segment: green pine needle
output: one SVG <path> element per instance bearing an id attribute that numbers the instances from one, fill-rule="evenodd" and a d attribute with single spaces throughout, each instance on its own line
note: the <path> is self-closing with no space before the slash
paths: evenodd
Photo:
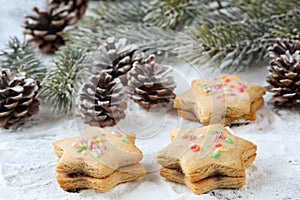
<path id="1" fill-rule="evenodd" d="M 203 11 L 205 6 L 202 1 L 200 4 L 198 0 L 155 0 L 148 3 L 146 14 L 143 18 L 143 22 L 144 21 L 148 27 L 156 27 L 167 28 L 175 30 L 181 30 L 185 26 L 189 25 L 193 22 L 193 18 L 199 14 L 199 12 Z M 213 1 L 206 1 L 208 4 Z"/>
<path id="2" fill-rule="evenodd" d="M 79 48 L 75 46 L 68 46 L 65 48 L 61 48 L 57 53 L 57 59 L 53 60 L 54 68 L 46 76 L 41 84 L 42 86 L 41 96 L 45 99 L 46 102 L 50 102 L 52 111 L 61 114 L 66 114 L 73 110 L 73 99 L 80 84 L 83 69 L 83 65 L 85 58 L 85 50 Z"/>
<path id="3" fill-rule="evenodd" d="M 300 2 L 295 0 L 288 1 L 278 0 L 274 1 L 268 0 L 261 0 L 249 3 L 245 1 L 242 0 L 234 2 L 238 4 L 236 4 L 234 9 L 230 8 L 225 11 L 220 11 L 213 13 L 201 23 L 191 27 L 187 28 L 187 32 L 197 39 L 199 43 L 203 46 L 205 50 L 202 54 L 207 54 L 211 56 L 212 60 L 219 65 L 221 69 L 233 71 L 252 66 L 258 62 L 261 62 L 266 56 L 267 48 L 272 45 L 277 37 L 281 37 L 290 39 L 295 38 L 299 38 L 300 19 L 299 10 Z M 184 53 L 188 54 L 195 54 L 191 51 Z"/>
<path id="4" fill-rule="evenodd" d="M 37 56 L 34 50 L 27 41 L 25 41 L 21 42 L 18 38 L 14 37 L 12 37 L 6 46 L 6 49 L 0 51 L 0 57 L 1 67 L 10 69 L 12 73 L 26 73 L 26 76 L 31 78 L 33 79 L 39 84 L 44 77 L 46 73 L 46 69 L 42 64 L 40 60 Z"/>

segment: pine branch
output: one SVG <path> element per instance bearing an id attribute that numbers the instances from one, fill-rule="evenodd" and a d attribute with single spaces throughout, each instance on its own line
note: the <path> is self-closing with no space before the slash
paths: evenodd
<path id="1" fill-rule="evenodd" d="M 203 46 L 205 51 L 200 54 L 208 54 L 216 64 L 217 64 L 223 69 L 227 69 L 234 70 L 241 69 L 262 60 L 266 55 L 268 47 L 272 45 L 275 40 L 275 38 L 281 35 L 290 33 L 295 35 L 295 28 L 299 31 L 299 13 L 297 16 L 294 12 L 298 12 L 299 1 L 292 1 L 286 2 L 280 0 L 274 1 L 256 1 L 248 4 L 241 0 L 242 3 L 236 5 L 234 9 L 229 9 L 224 12 L 220 11 L 213 13 L 208 17 L 199 24 L 189 28 L 187 32 L 197 38 L 199 43 Z M 191 52 L 185 52 L 188 56 L 193 57 L 194 52 L 190 51 Z"/>
<path id="2" fill-rule="evenodd" d="M 145 14 L 145 9 L 144 5 L 147 1 L 138 0 L 134 1 L 122 1 L 118 0 L 120 1 L 99 2 L 96 7 L 90 8 L 91 14 L 86 16 L 79 22 L 77 27 L 69 30 L 64 36 L 65 40 L 80 47 L 84 48 L 89 51 L 95 50 L 98 46 L 102 44 L 104 40 L 108 37 L 113 36 L 120 30 L 125 30 L 134 29 L 143 25 L 142 18 Z"/>
<path id="3" fill-rule="evenodd" d="M 118 0 L 120 1 L 108 2 L 102 2 L 97 6 L 95 8 L 91 8 L 91 10 L 97 19 L 103 19 L 99 21 L 100 24 L 104 22 L 107 23 L 113 23 L 113 25 L 112 26 L 126 23 L 127 24 L 133 23 L 133 22 L 137 23 L 142 22 L 142 18 L 146 15 L 146 9 L 148 5 L 149 1 L 150 0 L 144 0 L 126 1 Z"/>
<path id="4" fill-rule="evenodd" d="M 160 52 L 165 52 L 170 53 L 175 55 L 179 54 L 182 47 L 196 45 L 196 40 L 187 35 L 186 34 L 167 29 L 162 29 L 156 27 L 152 28 L 144 28 L 136 30 L 128 31 L 123 31 L 116 36 L 120 37 L 123 36 L 131 43 L 136 44 L 139 48 L 137 52 L 146 52 L 150 54 Z"/>
<path id="5" fill-rule="evenodd" d="M 149 3 L 147 7 L 146 14 L 143 18 L 143 20 L 146 24 L 146 26 L 151 27 L 156 27 L 167 28 L 175 30 L 182 30 L 183 27 L 192 24 L 194 18 L 206 9 L 207 9 L 207 5 L 213 1 L 185 0 L 154 0 Z"/>
<path id="6" fill-rule="evenodd" d="M 142 51 L 149 51 L 153 52 L 160 50 L 173 53 L 189 62 L 198 65 L 202 65 L 203 61 L 211 58 L 215 65 L 226 70 L 235 70 L 250 66 L 264 59 L 268 47 L 272 45 L 274 41 L 278 36 L 290 39 L 299 39 L 300 22 L 299 11 L 300 2 L 296 0 L 285 1 L 281 0 L 218 0 L 214 2 L 206 0 L 197 1 L 191 0 L 169 0 L 165 1 L 161 0 L 153 0 L 143 1 L 140 0 L 132 2 L 125 2 L 119 1 L 107 3 L 102 2 L 99 7 L 94 9 L 93 16 L 88 19 L 82 27 L 90 34 L 81 35 L 89 49 L 93 49 L 99 44 L 108 36 L 115 35 L 118 37 L 126 37 L 132 42 L 137 43 Z M 188 26 L 185 32 L 187 36 L 177 38 L 177 35 L 164 30 L 145 28 L 152 25 L 171 28 L 177 30 L 182 30 L 183 26 Z"/>
<path id="7" fill-rule="evenodd" d="M 34 50 L 27 41 L 25 41 L 21 42 L 18 38 L 14 37 L 12 37 L 6 46 L 6 49 L 0 51 L 1 67 L 11 69 L 9 70 L 13 73 L 26 73 L 26 76 L 36 80 L 39 86 L 42 79 L 43 79 L 45 75 L 47 70 L 46 69 L 42 64 L 40 60 L 37 56 Z"/>
<path id="8" fill-rule="evenodd" d="M 213 1 L 209 0 L 170 0 L 166 1 L 162 0 L 152 0 L 118 1 L 110 2 L 99 2 L 96 7 L 90 9 L 91 14 L 87 16 L 79 23 L 78 27 L 68 32 L 65 37 L 69 42 L 77 44 L 79 46 L 83 46 L 93 50 L 108 37 L 118 35 L 125 32 L 152 26 L 172 28 L 178 30 L 182 29 L 186 25 L 192 24 L 194 18 L 212 6 L 207 6 Z M 162 11 L 161 6 L 165 9 Z M 167 17 L 164 15 L 170 15 Z"/>
<path id="9" fill-rule="evenodd" d="M 299 40 L 300 40 L 300 13 L 299 9 L 294 9 L 292 10 L 291 10 L 286 14 L 281 15 L 276 21 L 275 25 L 272 27 L 270 29 L 272 35 L 275 35 L 281 38 L 285 38 L 292 41 Z"/>
<path id="10" fill-rule="evenodd" d="M 54 69 L 49 72 L 46 76 L 42 83 L 42 90 L 41 95 L 46 101 L 51 103 L 52 111 L 60 114 L 64 114 L 68 113 L 72 110 L 73 106 L 73 99 L 79 86 L 81 81 L 81 77 L 83 69 L 83 65 L 86 55 L 84 50 L 80 49 L 76 46 L 70 46 L 60 49 L 57 53 L 57 59 L 53 61 Z"/>
<path id="11" fill-rule="evenodd" d="M 105 35 L 104 37 L 101 32 L 90 30 L 92 29 L 81 27 L 82 26 L 78 26 L 68 30 L 66 34 L 64 34 L 64 40 L 67 41 L 66 47 L 67 46 L 77 46 L 79 49 L 83 49 L 87 51 L 91 51 L 95 50 L 98 46 L 102 44 L 105 39 Z"/>

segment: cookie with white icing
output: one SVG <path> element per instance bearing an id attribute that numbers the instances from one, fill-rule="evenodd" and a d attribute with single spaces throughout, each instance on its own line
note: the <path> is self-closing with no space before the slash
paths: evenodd
<path id="1" fill-rule="evenodd" d="M 185 184 L 194 192 L 198 194 L 204 193 L 213 189 L 220 188 L 237 188 L 242 187 L 245 183 L 245 168 L 251 165 L 255 158 L 257 149 L 256 145 L 251 142 L 238 137 L 231 134 L 229 130 L 221 125 L 217 124 L 199 128 L 193 128 L 187 129 L 183 128 L 177 129 L 173 129 L 171 134 L 172 142 L 160 151 L 157 155 L 157 161 L 162 167 L 159 174 L 169 180 Z"/>
<path id="2" fill-rule="evenodd" d="M 69 189 L 73 187 L 74 189 L 83 182 L 89 183 L 90 184 L 85 184 L 87 188 L 94 188 L 91 183 L 97 183 L 100 192 L 112 187 L 108 186 L 99 186 L 103 183 L 110 185 L 114 185 L 125 181 L 140 177 L 146 174 L 142 166 L 138 163 L 143 157 L 142 153 L 135 145 L 135 135 L 131 133 L 124 133 L 108 131 L 98 127 L 90 127 L 79 136 L 60 140 L 53 143 L 55 152 L 58 157 L 57 164 L 55 170 L 58 174 L 57 179 L 61 187 Z M 131 168 L 131 172 L 128 172 L 127 168 Z M 118 181 L 116 177 L 119 177 L 120 181 Z"/>
<path id="3" fill-rule="evenodd" d="M 177 96 L 174 102 L 174 108 L 178 110 L 178 114 L 183 117 L 190 120 L 198 120 L 202 123 L 207 124 L 212 124 L 216 123 L 229 124 L 233 122 L 243 120 L 248 121 L 252 121 L 256 119 L 256 112 L 264 103 L 262 96 L 265 94 L 264 88 L 258 85 L 242 81 L 240 77 L 235 75 L 231 75 L 227 76 L 222 76 L 219 78 L 208 80 L 202 79 L 192 81 L 192 88 L 182 94 Z"/>

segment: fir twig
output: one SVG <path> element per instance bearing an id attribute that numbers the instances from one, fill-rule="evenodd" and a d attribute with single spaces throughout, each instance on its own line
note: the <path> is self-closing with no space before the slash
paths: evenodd
<path id="1" fill-rule="evenodd" d="M 207 1 L 203 0 L 199 2 L 199 0 L 155 0 L 148 3 L 146 14 L 143 18 L 143 20 L 146 24 L 146 26 L 151 27 L 156 27 L 167 28 L 175 30 L 182 30 L 183 27 L 191 24 L 196 16 L 203 12 L 207 6 L 207 5 L 213 1 Z"/>
<path id="2" fill-rule="evenodd" d="M 42 83 L 42 89 L 41 96 L 48 102 L 52 102 L 51 107 L 52 111 L 61 114 L 67 114 L 72 110 L 73 106 L 74 97 L 77 90 L 79 86 L 81 80 L 81 76 L 83 68 L 83 63 L 85 59 L 85 52 L 83 49 L 79 49 L 75 46 L 69 46 L 66 48 L 61 48 L 57 53 L 58 58 L 53 61 L 54 69 L 49 72 L 45 78 Z"/>
<path id="3" fill-rule="evenodd" d="M 285 34 L 295 34 L 300 27 L 299 24 L 299 12 L 297 8 L 300 4 L 299 1 L 294 0 L 287 2 L 283 2 L 282 0 L 270 1 L 261 1 L 263 0 L 247 3 L 242 0 L 236 2 L 235 9 L 229 9 L 213 13 L 205 20 L 199 20 L 203 23 L 187 29 L 189 33 L 198 39 L 199 43 L 205 47 L 202 54 L 206 54 L 210 55 L 215 63 L 219 63 L 222 69 L 229 69 L 233 71 L 244 67 L 248 67 L 258 62 L 262 61 L 267 53 L 267 48 L 272 45 L 275 39 L 280 36 L 279 31 L 283 29 Z M 291 33 L 293 29 L 295 33 Z"/>
<path id="4" fill-rule="evenodd" d="M 79 23 L 77 27 L 70 29 L 64 37 L 68 42 L 87 49 L 89 51 L 95 50 L 104 41 L 108 38 L 107 37 L 113 36 L 119 32 L 119 30 L 130 30 L 138 28 L 143 26 L 143 21 L 142 19 L 145 14 L 145 3 L 148 1 L 137 0 L 135 1 L 116 1 L 106 2 L 102 1 L 98 3 L 96 7 L 90 9 L 91 13 L 83 18 Z"/>
<path id="5" fill-rule="evenodd" d="M 275 38 L 280 37 L 286 38 L 290 40 L 295 40 L 300 38 L 300 16 L 299 12 L 300 2 L 297 0 L 286 1 L 282 0 L 220 0 L 214 1 L 202 0 L 198 1 L 194 0 L 169 0 L 165 1 L 161 0 L 150 0 L 144 1 L 139 0 L 135 1 L 127 1 L 101 2 L 99 7 L 93 8 L 93 15 L 90 17 L 80 26 L 91 34 L 81 35 L 90 50 L 96 47 L 93 44 L 99 44 L 108 36 L 116 35 L 120 37 L 125 37 L 136 43 L 140 44 L 143 51 L 157 50 L 172 51 L 176 50 L 176 54 L 190 62 L 199 66 L 203 60 L 210 57 L 214 63 L 222 69 L 234 71 L 243 69 L 263 60 L 267 52 L 267 48 L 273 44 Z M 170 28 L 181 31 L 186 27 L 185 32 L 187 36 L 184 41 L 177 38 L 174 34 L 168 35 L 165 30 L 151 29 L 144 29 L 148 26 L 154 26 Z M 78 39 L 70 39 L 76 42 Z"/>
<path id="6" fill-rule="evenodd" d="M 31 78 L 34 79 L 40 86 L 40 83 L 44 77 L 46 73 L 46 69 L 42 64 L 40 59 L 36 54 L 34 50 L 28 42 L 26 41 L 21 42 L 17 37 L 11 37 L 6 47 L 6 49 L 0 51 L 1 67 L 11 69 L 9 70 L 13 73 L 26 73 L 26 76 Z"/>

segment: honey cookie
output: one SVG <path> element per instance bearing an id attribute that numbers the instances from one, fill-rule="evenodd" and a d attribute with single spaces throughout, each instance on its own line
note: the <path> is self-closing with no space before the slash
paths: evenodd
<path id="1" fill-rule="evenodd" d="M 163 149 L 157 154 L 157 161 L 162 167 L 159 174 L 169 180 L 185 184 L 194 192 L 198 194 L 204 193 L 217 188 L 237 188 L 242 187 L 245 183 L 245 168 L 251 165 L 254 160 L 255 160 L 257 147 L 251 142 L 238 137 L 231 134 L 228 128 L 226 128 L 219 124 L 215 124 L 200 128 L 187 128 L 173 129 L 171 134 L 172 142 Z"/>
<path id="2" fill-rule="evenodd" d="M 55 170 L 58 173 L 57 180 L 61 187 L 65 189 L 88 188 L 97 189 L 102 192 L 119 183 L 133 180 L 145 175 L 145 169 L 138 163 L 143 157 L 142 153 L 135 145 L 135 135 L 131 133 L 122 133 L 109 131 L 98 127 L 90 127 L 79 136 L 60 140 L 53 143 L 55 153 L 58 157 L 57 164 Z M 107 184 L 107 186 L 103 186 L 100 184 Z M 92 186 L 94 182 L 96 185 Z"/>
<path id="3" fill-rule="evenodd" d="M 264 88 L 256 84 L 249 83 L 242 81 L 240 77 L 235 75 L 230 75 L 228 76 L 222 76 L 219 78 L 208 80 L 203 79 L 199 80 L 194 80 L 190 89 L 175 98 L 174 104 L 174 108 L 178 110 L 178 114 L 184 118 L 191 120 L 197 120 L 205 124 L 216 124 L 214 123 L 229 124 L 238 121 L 252 121 L 256 119 L 256 111 L 265 103 L 262 97 L 265 93 Z"/>

